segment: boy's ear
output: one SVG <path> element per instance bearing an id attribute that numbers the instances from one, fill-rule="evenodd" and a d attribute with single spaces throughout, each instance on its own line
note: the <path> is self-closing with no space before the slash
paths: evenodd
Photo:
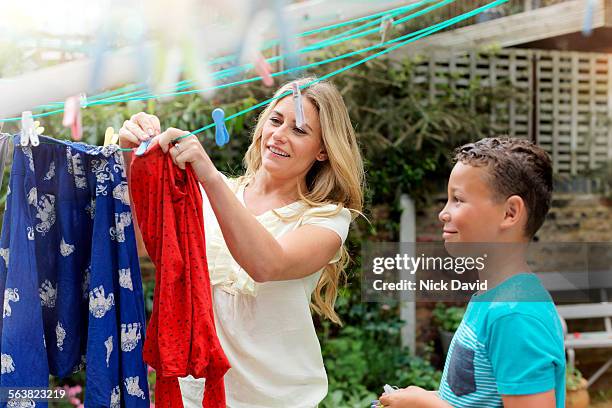
<path id="1" fill-rule="evenodd" d="M 502 220 L 501 228 L 506 229 L 520 227 L 522 230 L 526 221 L 526 209 L 525 204 L 523 200 L 520 196 L 516 195 L 512 195 L 506 200 L 505 207 L 505 212 L 503 222 Z M 525 218 L 525 221 L 522 220 Z"/>

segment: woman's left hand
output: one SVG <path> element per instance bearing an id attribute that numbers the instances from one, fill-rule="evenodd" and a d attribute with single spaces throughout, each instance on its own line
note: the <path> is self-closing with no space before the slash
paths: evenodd
<path id="1" fill-rule="evenodd" d="M 200 142 L 195 135 L 191 135 L 184 138 L 173 144 L 173 140 L 179 137 L 189 134 L 189 132 L 174 128 L 169 128 L 153 140 L 157 140 L 164 153 L 170 153 L 173 161 L 179 168 L 185 169 L 186 165 L 190 164 L 201 184 L 210 179 L 217 174 L 217 170 Z"/>

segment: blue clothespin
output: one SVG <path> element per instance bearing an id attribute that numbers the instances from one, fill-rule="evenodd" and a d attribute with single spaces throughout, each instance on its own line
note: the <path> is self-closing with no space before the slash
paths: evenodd
<path id="1" fill-rule="evenodd" d="M 151 137 L 151 139 L 141 142 L 135 153 L 136 156 L 142 156 L 147 150 L 153 139 Z"/>
<path id="2" fill-rule="evenodd" d="M 224 110 L 220 108 L 215 108 L 212 113 L 212 117 L 215 123 L 216 130 L 215 131 L 215 141 L 218 146 L 223 146 L 229 142 L 229 133 L 225 124 L 225 115 Z"/>
<path id="3" fill-rule="evenodd" d="M 305 118 L 300 88 L 297 82 L 292 82 L 291 86 L 293 94 L 294 105 L 295 109 L 296 125 L 298 128 L 302 128 L 306 124 Z"/>
<path id="4" fill-rule="evenodd" d="M 591 35 L 593 30 L 592 25 L 593 27 L 593 21 L 594 9 L 596 4 L 595 0 L 588 0 L 586 6 L 584 22 L 582 34 L 587 37 Z"/>

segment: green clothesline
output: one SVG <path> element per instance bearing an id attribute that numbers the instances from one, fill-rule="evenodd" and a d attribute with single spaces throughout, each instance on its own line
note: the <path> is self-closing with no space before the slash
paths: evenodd
<path id="1" fill-rule="evenodd" d="M 440 0 L 422 0 L 410 5 L 402 6 L 397 8 L 363 17 L 304 32 L 296 35 L 296 39 L 324 32 L 384 16 L 389 15 L 393 17 L 419 7 L 424 4 Z M 102 93 L 88 97 L 88 106 L 91 106 L 92 101 L 94 102 L 113 97 L 118 98 L 122 97 L 133 96 L 137 94 L 148 93 L 148 87 L 142 84 L 140 85 L 128 85 L 119 89 Z M 356 28 L 351 29 L 346 32 L 338 34 L 330 38 L 317 43 L 310 47 L 317 46 L 317 48 L 310 49 L 306 48 L 299 51 L 301 53 L 323 48 L 325 47 L 328 41 L 334 41 L 346 36 L 362 30 L 373 25 L 379 24 L 380 19 Z M 220 71 L 214 74 L 215 79 L 219 79 L 237 74 L 253 68 L 253 64 L 246 64 L 239 67 L 234 67 Z M 234 54 L 229 56 L 219 57 L 208 63 L 208 65 L 216 65 L 235 61 L 237 57 Z M 36 109 L 45 109 L 63 107 L 64 102 L 56 102 L 39 106 Z M 176 83 L 175 88 L 179 90 L 190 86 L 193 82 L 189 80 L 184 80 Z M 262 51 L 266 50 L 276 45 L 280 41 L 276 39 L 267 42 Z M 274 59 L 268 59 L 268 62 L 273 62 L 283 58 L 283 57 Z M 128 90 L 132 92 L 121 95 L 121 93 Z M 142 89 L 135 91 L 131 90 L 141 87 Z M 54 112 L 59 114 L 59 110 Z"/>
<path id="2" fill-rule="evenodd" d="M 472 17 L 488 9 L 510 1 L 508 0 L 497 0 L 476 9 L 433 26 L 425 32 L 413 38 L 408 39 L 384 50 L 374 54 L 327 74 L 299 87 L 302 89 L 306 88 L 321 81 L 325 80 L 380 56 L 388 53 L 417 40 L 449 26 Z M 224 119 L 226 121 L 230 120 L 254 110 L 266 105 L 273 101 L 283 98 L 286 96 L 291 95 L 291 91 L 287 91 L 275 97 L 270 98 L 253 106 L 231 115 Z M 179 137 L 173 141 L 178 141 L 191 135 L 195 135 L 216 126 L 214 122 L 187 134 Z M 130 151 L 133 149 L 120 149 L 123 151 Z"/>
<path id="3" fill-rule="evenodd" d="M 175 92 L 155 95 L 137 96 L 133 96 L 126 98 L 108 98 L 87 104 L 88 107 L 101 105 L 105 105 L 135 101 L 142 101 L 160 98 L 166 98 L 228 88 L 254 82 L 261 80 L 261 76 L 251 78 L 226 84 L 218 85 L 209 88 Z M 382 48 L 406 38 L 417 35 L 452 21 L 452 19 L 429 27 L 385 42 L 321 61 L 285 70 L 271 74 L 272 77 L 290 74 L 302 71 L 320 66 L 378 48 Z M 420 16 L 433 10 L 456 1 L 454 0 L 443 0 L 437 4 L 419 11 L 393 23 L 398 24 Z M 34 115 L 33 118 L 40 118 L 55 115 L 63 112 L 62 108 L 56 110 Z M 20 120 L 20 117 L 15 117 L 2 120 L 7 122 Z M 272 63 L 284 57 L 274 57 L 267 60 Z M 360 36 L 367 35 L 379 30 L 375 29 L 359 35 Z M 235 71 L 224 74 L 223 77 L 234 75 Z M 351 39 L 358 38 L 354 34 Z M 184 83 L 191 81 L 181 81 Z M 219 73 L 226 73 L 222 71 Z"/>
<path id="4" fill-rule="evenodd" d="M 470 18 L 486 10 L 510 1 L 508 0 L 496 0 L 488 4 L 445 21 L 400 37 L 369 47 L 326 60 L 272 74 L 273 76 L 277 76 L 318 66 L 392 44 L 397 43 L 397 44 L 359 60 L 344 67 L 331 72 L 315 80 L 301 86 L 300 88 L 303 89 L 330 78 L 371 60 L 386 54 L 408 44 L 418 40 L 459 22 Z M 228 121 L 252 111 L 291 94 L 291 90 L 274 97 L 270 98 L 231 115 L 225 118 L 224 121 Z M 214 127 L 216 123 L 211 123 L 207 125 L 175 139 L 177 141 L 189 136 L 198 134 Z M 245 80 L 235 82 L 231 84 L 220 85 L 211 89 L 222 89 L 228 87 L 256 81 L 262 78 L 256 77 Z M 188 93 L 193 93 L 203 91 L 201 90 L 194 90 L 158 96 L 156 97 L 163 97 Z M 88 106 L 102 104 L 119 103 L 115 100 L 94 102 Z M 56 111 L 35 115 L 35 117 L 42 117 L 51 115 L 63 111 L 62 109 Z M 447 4 L 455 0 L 445 0 L 437 5 L 439 7 L 442 3 Z M 120 151 L 130 151 L 134 149 L 125 149 L 121 148 Z M 2 121 L 10 121 L 6 119 Z"/>

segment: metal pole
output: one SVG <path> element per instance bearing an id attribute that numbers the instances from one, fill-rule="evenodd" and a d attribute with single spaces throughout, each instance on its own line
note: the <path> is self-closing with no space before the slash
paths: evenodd
<path id="1" fill-rule="evenodd" d="M 402 346 L 407 347 L 414 353 L 416 349 L 416 307 L 414 292 L 410 291 L 400 291 L 400 318 L 404 321 L 404 325 L 401 330 L 401 336 Z M 400 203 L 402 211 L 400 223 L 400 245 L 413 253 L 406 254 L 409 256 L 414 256 L 415 245 L 416 241 L 416 225 L 415 227 L 416 215 L 414 201 L 406 194 L 401 194 Z M 403 269 L 400 273 L 400 279 L 404 279 L 414 281 L 416 276 Z"/>

